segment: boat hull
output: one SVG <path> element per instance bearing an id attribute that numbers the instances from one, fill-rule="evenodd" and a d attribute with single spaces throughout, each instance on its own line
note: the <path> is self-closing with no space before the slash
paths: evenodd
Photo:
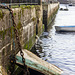
<path id="1" fill-rule="evenodd" d="M 69 32 L 75 32 L 75 26 L 55 26 L 56 31 L 60 31 Z"/>
<path id="2" fill-rule="evenodd" d="M 68 11 L 68 9 L 66 7 L 65 9 L 61 8 L 59 9 L 62 11 Z"/>
<path id="3" fill-rule="evenodd" d="M 25 62 L 25 63 L 28 67 L 29 68 L 39 72 L 45 75 L 61 75 L 59 74 L 63 73 L 63 71 L 54 65 L 47 62 L 36 56 L 36 55 L 29 51 L 24 49 L 25 50 L 22 50 L 24 54 Z M 17 58 L 16 62 L 17 64 L 22 65 L 23 65 L 22 58 L 20 55 L 20 51 L 16 56 L 16 60 Z"/>

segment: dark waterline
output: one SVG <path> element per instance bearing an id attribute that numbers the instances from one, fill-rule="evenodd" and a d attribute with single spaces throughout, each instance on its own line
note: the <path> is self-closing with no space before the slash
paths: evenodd
<path id="1" fill-rule="evenodd" d="M 53 26 L 60 26 L 65 25 L 65 26 L 69 25 L 73 26 L 74 25 L 75 27 L 75 6 L 70 6 L 72 7 L 68 6 L 69 11 L 61 11 L 59 10 L 57 14 L 54 22 L 51 28 L 48 33 L 50 33 L 49 34 L 46 38 L 45 34 L 48 34 L 46 33 L 45 33 L 41 36 L 40 40 L 41 39 L 43 43 L 39 45 L 43 46 L 42 47 L 42 50 L 38 49 L 36 50 L 39 54 L 42 59 L 46 60 L 46 61 L 55 65 L 62 69 L 64 72 L 64 74 L 62 75 L 75 75 L 75 32 L 64 32 L 58 33 L 55 31 L 55 27 Z M 59 6 L 65 8 L 67 7 L 64 5 Z"/>

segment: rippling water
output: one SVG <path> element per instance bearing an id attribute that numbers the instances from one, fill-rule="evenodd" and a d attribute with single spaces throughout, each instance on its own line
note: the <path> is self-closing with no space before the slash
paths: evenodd
<path id="1" fill-rule="evenodd" d="M 43 43 L 41 44 L 42 48 L 41 52 L 40 50 L 37 50 L 37 51 L 42 59 L 43 59 L 49 62 L 50 63 L 51 63 L 57 66 L 63 70 L 64 72 L 64 74 L 62 75 L 75 75 L 75 32 L 67 32 L 57 33 L 55 30 L 54 26 L 56 26 L 61 25 L 59 26 L 64 25 L 75 25 L 75 7 L 73 6 L 68 6 L 69 11 L 61 11 L 59 10 L 57 14 L 54 22 L 51 29 L 50 29 L 48 33 L 49 33 L 48 37 L 44 37 L 44 35 L 41 36 L 41 39 Z M 59 6 L 65 8 L 65 5 L 64 5 Z M 44 34 L 46 34 L 45 32 Z"/>

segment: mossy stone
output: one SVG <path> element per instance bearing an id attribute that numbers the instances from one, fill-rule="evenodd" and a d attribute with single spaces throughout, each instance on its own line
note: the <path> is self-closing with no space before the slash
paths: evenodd
<path id="1" fill-rule="evenodd" d="M 3 19 L 4 15 L 4 11 L 3 13 L 1 9 L 0 12 L 0 19 Z"/>

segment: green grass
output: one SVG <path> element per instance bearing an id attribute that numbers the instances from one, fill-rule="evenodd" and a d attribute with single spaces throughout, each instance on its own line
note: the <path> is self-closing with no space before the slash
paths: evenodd
<path id="1" fill-rule="evenodd" d="M 11 6 L 11 8 L 19 8 L 19 6 L 17 5 L 15 6 Z"/>
<path id="2" fill-rule="evenodd" d="M 26 5 L 28 6 L 24 5 L 20 5 L 21 6 L 19 7 L 19 5 L 13 5 L 15 6 L 11 6 L 11 8 L 30 8 L 34 8 L 36 6 L 32 5 Z"/>

